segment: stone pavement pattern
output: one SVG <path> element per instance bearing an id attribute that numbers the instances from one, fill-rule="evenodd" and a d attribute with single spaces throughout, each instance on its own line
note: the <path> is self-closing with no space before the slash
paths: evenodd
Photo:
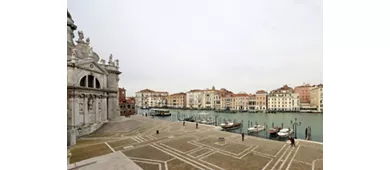
<path id="1" fill-rule="evenodd" d="M 147 170 L 190 169 L 256 169 L 271 170 L 275 169 L 303 170 L 322 169 L 322 161 L 323 151 L 322 144 L 308 141 L 296 140 L 296 148 L 291 148 L 289 144 L 282 142 L 248 136 L 245 137 L 245 141 L 241 141 L 241 135 L 227 132 L 223 132 L 212 126 L 198 124 L 200 129 L 196 129 L 194 123 L 186 122 L 186 126 L 182 126 L 182 122 L 170 122 L 136 115 L 125 121 L 108 123 L 95 133 L 85 137 L 78 139 L 77 144 L 71 148 L 71 163 L 80 161 L 102 155 L 121 152 L 133 161 L 140 167 Z M 221 137 L 225 137 L 225 142 L 217 139 Z M 156 130 L 159 130 L 159 134 L 156 134 Z"/>

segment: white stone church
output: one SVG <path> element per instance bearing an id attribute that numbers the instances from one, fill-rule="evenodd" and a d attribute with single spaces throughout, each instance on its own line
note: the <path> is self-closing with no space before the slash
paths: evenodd
<path id="1" fill-rule="evenodd" d="M 109 60 L 107 63 L 95 53 L 90 45 L 90 39 L 88 38 L 84 39 L 84 35 L 82 31 L 78 31 L 78 40 L 74 43 L 74 32 L 77 28 L 68 10 L 67 17 L 67 107 L 68 145 L 74 145 L 76 141 L 76 137 L 86 135 L 92 133 L 100 127 L 106 122 L 117 118 L 120 116 L 120 112 L 117 93 L 118 89 L 119 76 L 121 73 L 119 70 L 119 61 L 117 60 L 113 61 L 112 55 L 109 56 Z"/>

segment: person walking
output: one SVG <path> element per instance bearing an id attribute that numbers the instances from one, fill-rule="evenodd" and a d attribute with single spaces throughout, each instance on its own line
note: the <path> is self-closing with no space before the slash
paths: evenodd
<path id="1" fill-rule="evenodd" d="M 291 147 L 295 147 L 295 142 L 294 138 L 290 137 L 289 136 L 290 139 Z"/>
<path id="2" fill-rule="evenodd" d="M 185 121 L 183 121 L 183 126 L 185 126 Z"/>
<path id="3" fill-rule="evenodd" d="M 305 131 L 305 139 L 308 140 L 308 128 L 306 128 Z"/>
<path id="4" fill-rule="evenodd" d="M 198 123 L 196 123 L 196 129 L 198 129 Z"/>
<path id="5" fill-rule="evenodd" d="M 242 135 L 242 141 L 244 141 L 244 138 L 245 134 L 244 133 L 240 134 Z"/>

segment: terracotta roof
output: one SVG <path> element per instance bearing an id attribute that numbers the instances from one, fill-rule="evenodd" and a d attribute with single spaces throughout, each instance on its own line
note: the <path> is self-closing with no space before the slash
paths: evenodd
<path id="1" fill-rule="evenodd" d="M 323 88 L 323 84 L 320 84 L 311 86 L 312 87 L 319 87 Z"/>
<path id="2" fill-rule="evenodd" d="M 164 92 L 154 91 L 149 89 L 145 89 L 137 92 L 138 93 L 167 93 L 169 92 Z"/>
<path id="3" fill-rule="evenodd" d="M 186 93 L 191 92 L 202 92 L 204 90 L 195 89 L 193 90 L 191 90 Z"/>
<path id="4" fill-rule="evenodd" d="M 312 86 L 309 84 L 304 84 L 306 85 L 296 86 L 295 89 L 298 88 L 308 88 Z"/>
<path id="5" fill-rule="evenodd" d="M 263 90 L 259 90 L 255 93 L 258 94 L 260 94 L 267 93 L 267 92 Z"/>
<path id="6" fill-rule="evenodd" d="M 232 96 L 237 97 L 248 97 L 249 95 L 245 93 L 238 93 L 240 94 L 235 94 Z"/>
<path id="7" fill-rule="evenodd" d="M 148 89 L 143 89 L 145 90 L 138 91 L 138 93 L 154 93 L 155 91 Z"/>
<path id="8" fill-rule="evenodd" d="M 293 88 L 289 87 L 286 85 L 284 85 L 284 86 L 275 90 L 273 90 L 269 93 L 277 93 L 283 90 L 292 91 L 293 91 Z"/>
<path id="9" fill-rule="evenodd" d="M 181 93 L 177 93 L 169 95 L 169 96 L 173 96 L 186 95 L 186 93 L 180 92 Z"/>

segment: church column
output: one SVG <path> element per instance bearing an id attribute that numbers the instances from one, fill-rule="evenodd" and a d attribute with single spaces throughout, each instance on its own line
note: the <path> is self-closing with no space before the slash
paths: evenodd
<path id="1" fill-rule="evenodd" d="M 83 98 L 84 102 L 84 106 L 83 104 L 84 110 L 84 118 L 83 123 L 86 124 L 90 121 L 87 120 L 90 119 L 88 117 L 89 113 L 88 115 L 89 112 L 88 107 L 88 98 L 86 95 L 84 99 Z"/>
<path id="2" fill-rule="evenodd" d="M 100 118 L 99 117 L 100 113 L 99 104 L 101 101 L 99 100 L 101 100 L 99 96 L 97 96 L 95 100 L 95 122 L 100 122 Z"/>
<path id="3" fill-rule="evenodd" d="M 108 113 L 107 110 L 108 112 L 108 107 L 107 102 L 108 104 L 107 100 L 107 96 L 104 96 L 103 101 L 103 120 L 106 121 L 107 121 L 108 117 L 107 118 Z"/>
<path id="4" fill-rule="evenodd" d="M 96 77 L 93 77 L 93 88 L 96 88 Z"/>
<path id="5" fill-rule="evenodd" d="M 86 76 L 86 80 L 85 83 L 86 81 L 86 86 L 84 87 L 89 87 L 89 80 L 88 82 L 89 78 L 89 75 Z"/>

